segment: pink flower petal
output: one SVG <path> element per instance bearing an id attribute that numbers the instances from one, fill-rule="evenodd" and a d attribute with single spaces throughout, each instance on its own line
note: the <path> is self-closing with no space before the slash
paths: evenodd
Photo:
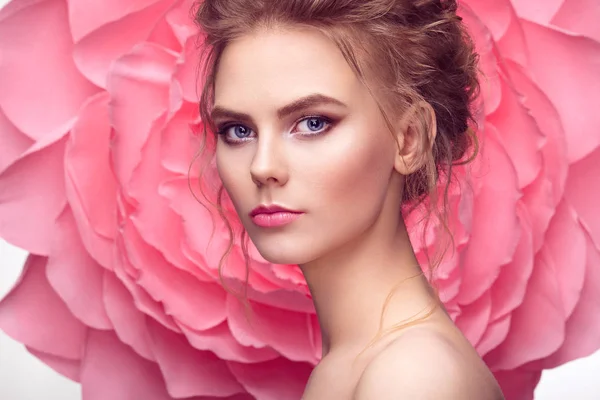
<path id="1" fill-rule="evenodd" d="M 546 0 L 542 3 L 528 0 L 511 0 L 512 4 L 520 18 L 535 22 L 542 24 L 547 24 L 553 17 L 564 3 L 572 0 Z"/>
<path id="2" fill-rule="evenodd" d="M 517 207 L 517 213 L 521 226 L 520 240 L 512 260 L 501 268 L 500 273 L 491 290 L 493 306 L 491 320 L 495 320 L 510 314 L 515 309 L 522 304 L 528 287 L 528 283 L 532 273 L 534 264 L 534 253 L 532 247 L 532 241 L 530 217 L 527 210 L 523 204 L 519 203 Z"/>
<path id="3" fill-rule="evenodd" d="M 271 263 L 258 261 L 253 256 L 252 247 L 254 247 L 250 241 L 248 251 L 250 275 L 248 279 L 249 286 L 253 291 L 248 295 L 253 299 L 260 299 L 268 304 L 278 304 L 285 308 L 290 308 L 292 309 L 301 308 L 304 312 L 310 302 L 305 301 L 307 298 L 305 293 L 298 293 L 299 285 L 287 279 L 282 279 L 279 275 L 275 274 Z M 228 277 L 235 277 L 245 282 L 245 273 L 246 259 L 241 249 L 242 248 L 236 247 L 228 258 L 226 267 L 223 270 Z M 285 292 L 290 293 L 290 296 L 268 296 L 273 292 Z M 280 271 L 286 267 L 280 266 Z M 269 302 L 269 298 L 275 299 Z M 288 306 L 288 298 L 291 304 Z M 291 266 L 287 266 L 288 271 Z"/>
<path id="4" fill-rule="evenodd" d="M 541 377 L 541 371 L 534 370 L 530 370 L 523 368 L 507 371 L 494 371 L 494 374 L 500 385 L 506 399 L 511 400 L 534 400 L 534 390 L 538 383 Z"/>
<path id="5" fill-rule="evenodd" d="M 267 306 L 257 303 L 251 303 L 251 310 L 247 316 L 240 301 L 229 294 L 227 304 L 228 320 L 231 331 L 234 336 L 240 343 L 248 346 L 263 347 L 267 345 L 271 347 L 287 358 L 293 361 L 301 361 L 316 364 L 318 360 L 314 357 L 315 351 L 314 344 L 311 338 L 312 322 L 310 314 L 299 313 L 274 307 Z"/>
<path id="6" fill-rule="evenodd" d="M 279 278 L 279 282 L 284 281 L 289 282 L 291 287 L 289 287 L 283 283 L 281 284 L 284 288 L 288 287 L 290 289 L 294 288 L 301 291 L 307 296 L 309 292 L 306 281 L 300 269 L 297 265 L 286 265 L 272 264 L 270 267 L 275 277 Z"/>
<path id="7" fill-rule="evenodd" d="M 492 304 L 491 303 L 491 296 L 489 292 L 486 292 L 477 300 L 463 307 L 460 314 L 455 321 L 456 324 L 471 343 L 475 346 L 479 343 L 485 332 L 490 320 Z"/>
<path id="8" fill-rule="evenodd" d="M 125 2 L 118 0 L 106 0 L 101 3 L 86 2 L 85 0 L 70 0 L 68 4 L 69 18 L 69 22 L 73 39 L 76 42 L 89 33 L 102 27 L 109 23 L 146 8 L 157 2 L 157 0 L 134 0 Z"/>
<path id="9" fill-rule="evenodd" d="M 224 397 L 245 391 L 232 374 L 224 361 L 208 351 L 201 351 L 190 348 L 189 343 L 180 335 L 168 330 L 154 322 L 148 321 L 148 324 L 152 339 L 152 346 L 158 363 L 166 382 L 167 390 L 172 397 L 178 398 L 198 395 L 207 396 Z"/>
<path id="10" fill-rule="evenodd" d="M 198 100 L 198 93 L 201 93 L 202 89 L 201 85 L 204 72 L 200 69 L 203 64 L 203 60 L 198 60 L 197 38 L 190 38 L 185 44 L 182 55 L 183 61 L 177 68 L 176 77 L 183 89 L 183 98 L 187 101 L 195 104 Z"/>
<path id="11" fill-rule="evenodd" d="M 600 214 L 598 211 L 598 199 L 600 199 L 600 185 L 597 184 L 600 173 L 600 148 L 596 148 L 589 156 L 570 166 L 568 179 L 566 185 L 565 196 L 574 209 L 580 222 L 589 233 L 590 237 L 596 248 L 600 248 Z"/>
<path id="12" fill-rule="evenodd" d="M 163 15 L 162 18 L 158 19 L 152 30 L 148 36 L 147 41 L 178 52 L 181 50 L 181 44 L 171 26 L 166 19 L 165 15 Z M 171 1 L 171 6 L 173 3 Z"/>
<path id="13" fill-rule="evenodd" d="M 520 197 L 515 169 L 499 140 L 492 125 L 486 125 L 487 135 L 486 142 L 482 144 L 482 149 L 478 160 L 473 168 L 473 174 L 480 188 L 476 188 L 473 215 L 478 216 L 485 215 L 485 218 L 477 218 L 473 220 L 470 243 L 462 256 L 463 271 L 461 291 L 458 296 L 459 303 L 467 304 L 472 302 L 491 286 L 498 275 L 501 266 L 511 261 L 518 243 L 520 230 L 516 209 L 517 200 Z M 488 243 L 490 237 L 495 237 L 495 244 L 492 248 Z M 480 267 L 486 264 L 486 268 Z"/>
<path id="14" fill-rule="evenodd" d="M 492 112 L 497 109 L 501 99 L 501 91 L 499 87 L 500 80 L 500 76 L 498 72 L 498 63 L 501 56 L 497 51 L 490 28 L 486 23 L 489 20 L 495 21 L 498 16 L 502 16 L 501 21 L 510 18 L 506 12 L 507 6 L 503 3 L 499 3 L 497 7 L 493 8 L 490 16 L 481 13 L 477 14 L 473 11 L 480 9 L 477 2 L 466 4 L 461 4 L 461 16 L 468 29 L 473 39 L 477 53 L 479 54 L 479 67 L 481 71 L 481 100 L 483 103 L 480 111 L 482 114 Z M 484 115 L 476 116 L 478 125 L 482 127 Z M 503 32 L 502 25 L 506 25 L 509 21 L 495 25 Z"/>
<path id="15" fill-rule="evenodd" d="M 514 11 L 510 0 L 498 0 L 493 2 L 481 1 L 473 1 L 466 3 L 466 6 L 470 8 L 474 14 L 489 31 L 495 41 L 498 41 L 504 34 L 508 28 L 513 18 Z M 480 38 L 480 34 L 476 36 Z"/>
<path id="16" fill-rule="evenodd" d="M 551 23 L 562 28 L 585 35 L 599 42 L 600 42 L 600 26 L 598 22 L 600 19 L 600 8 L 596 0 L 569 0 L 564 2 L 552 19 Z"/>
<path id="17" fill-rule="evenodd" d="M 157 365 L 140 357 L 118 339 L 113 331 L 99 331 L 91 329 L 87 337 L 85 357 L 82 361 L 81 377 L 82 389 L 82 397 L 87 400 L 128 399 L 161 400 L 172 400 L 166 390 L 163 378 Z"/>
<path id="18" fill-rule="evenodd" d="M 66 208 L 57 220 L 56 225 L 57 229 L 46 267 L 48 281 L 54 290 L 66 304 L 73 315 L 87 326 L 98 329 L 112 329 L 112 325 L 105 311 L 102 292 L 103 288 L 103 276 L 106 271 L 92 259 L 83 247 L 71 210 Z"/>
<path id="19" fill-rule="evenodd" d="M 267 347 L 267 344 L 255 327 L 256 323 L 252 322 L 252 326 L 250 326 L 250 310 L 245 309 L 243 304 L 241 304 L 240 300 L 232 296 L 228 296 L 227 300 L 228 326 L 231 333 L 237 342 L 244 346 L 259 348 L 263 348 Z M 254 313 L 252 310 L 253 320 L 255 320 Z"/>
<path id="20" fill-rule="evenodd" d="M 199 116 L 198 108 L 197 104 L 185 101 L 177 112 L 169 121 L 161 133 L 161 142 L 160 163 L 164 169 L 187 181 L 190 168 L 195 169 L 194 161 L 197 161 L 196 155 L 201 143 L 200 138 L 192 131 L 191 122 Z M 190 180 L 195 179 L 190 176 Z"/>
<path id="21" fill-rule="evenodd" d="M 68 26 L 66 5 L 64 1 L 52 0 L 33 4 L 20 10 L 2 21 L 0 25 L 0 51 L 2 58 L 0 65 L 0 107 L 11 122 L 21 131 L 33 139 L 39 139 L 48 133 L 63 126 L 75 116 L 84 100 L 98 90 L 77 71 L 71 57 L 72 43 Z M 48 32 L 52 32 L 52 40 L 48 40 Z M 34 109 L 35 117 L 31 116 Z"/>
<path id="22" fill-rule="evenodd" d="M 600 104 L 600 49 L 600 44 L 587 38 L 570 35 L 531 22 L 523 22 L 523 27 L 529 46 L 530 65 L 529 66 L 531 75 L 555 106 L 562 121 L 566 133 L 568 158 L 571 163 L 584 157 L 600 145 L 600 135 L 590 134 L 590 127 L 600 127 L 600 113 L 595 112 L 595 105 Z M 547 62 L 550 53 L 554 62 Z M 557 77 L 569 77 L 569 79 L 557 79 Z M 585 96 L 580 95 L 585 92 Z"/>
<path id="23" fill-rule="evenodd" d="M 150 346 L 151 339 L 146 324 L 146 315 L 141 312 L 136 306 L 132 296 L 121 282 L 112 273 L 105 273 L 103 281 L 104 285 L 104 300 L 107 313 L 114 327 L 115 332 L 119 338 L 119 340 L 128 345 L 137 353 L 141 356 L 149 360 L 154 361 L 154 356 Z"/>
<path id="24" fill-rule="evenodd" d="M 33 152 L 17 161 L 0 174 L 0 236 L 10 243 L 36 254 L 43 255 L 49 254 L 52 239 L 55 233 L 55 220 L 64 208 L 66 203 L 64 188 L 63 158 L 64 154 L 65 140 L 61 140 L 37 152 Z"/>
<path id="25" fill-rule="evenodd" d="M 521 101 L 528 110 L 535 120 L 545 138 L 540 154 L 543 163 L 543 167 L 535 181 L 523 189 L 524 195 L 522 199 L 529 213 L 533 242 L 533 251 L 537 252 L 541 247 L 545 238 L 545 234 L 556 207 L 563 196 L 568 167 L 567 160 L 565 134 L 559 117 L 556 110 L 548 98 L 535 84 L 528 75 L 528 70 L 518 65 L 508 62 L 507 67 L 511 80 L 519 89 L 523 96 Z"/>
<path id="26" fill-rule="evenodd" d="M 169 263 L 192 274 L 197 279 L 207 281 L 214 281 L 190 261 L 181 251 L 181 239 L 184 234 L 181 218 L 169 207 L 169 199 L 162 196 L 159 190 L 162 181 L 167 180 L 174 175 L 163 168 L 156 160 L 160 160 L 162 149 L 161 143 L 163 139 L 159 132 L 152 132 L 142 151 L 142 157 L 140 163 L 133 173 L 131 182 L 128 188 L 128 194 L 138 203 L 135 214 L 131 218 L 138 232 L 147 243 L 159 250 Z M 158 225 L 162 229 L 155 229 Z"/>
<path id="27" fill-rule="evenodd" d="M 311 341 L 314 352 L 313 354 L 316 360 L 321 360 L 322 356 L 322 334 L 319 323 L 318 318 L 316 314 L 309 314 L 310 321 L 309 328 L 309 340 Z"/>
<path id="28" fill-rule="evenodd" d="M 560 296 L 566 317 L 570 316 L 580 298 L 586 272 L 586 265 L 587 255 L 585 234 L 578 222 L 574 210 L 567 202 L 563 201 L 559 205 L 547 231 L 546 238 L 542 253 L 552 258 L 555 269 L 555 279 L 559 282 Z"/>
<path id="29" fill-rule="evenodd" d="M 184 0 L 168 12 L 165 19 L 169 24 L 173 32 L 178 39 L 181 45 L 187 42 L 189 38 L 194 37 L 194 41 L 198 31 L 197 27 L 190 17 L 190 11 L 197 3 L 193 0 Z"/>
<path id="30" fill-rule="evenodd" d="M 116 212 L 116 181 L 109 163 L 110 139 L 110 132 L 108 108 L 109 96 L 105 92 L 91 98 L 82 106 L 80 116 L 72 130 L 67 144 L 65 156 L 65 167 L 67 196 L 75 217 L 79 231 L 85 247 L 93 258 L 106 268 L 110 268 L 112 257 L 112 248 L 117 229 Z"/>
<path id="31" fill-rule="evenodd" d="M 190 192 L 188 178 L 181 178 L 165 182 L 161 186 L 161 194 L 170 200 L 170 207 L 178 214 L 183 223 L 185 240 L 182 244 L 184 254 L 196 263 L 197 267 L 216 280 L 220 279 L 218 269 L 221 258 L 229 245 L 230 240 L 224 223 L 220 216 L 202 205 Z M 246 278 L 245 264 L 229 260 L 222 268 L 224 276 L 244 282 Z M 250 285 L 253 286 L 255 277 L 251 273 L 250 278 Z M 233 253 L 231 257 L 240 257 Z M 261 278 L 261 284 L 266 284 Z"/>
<path id="32" fill-rule="evenodd" d="M 304 291 L 302 287 L 297 290 L 293 290 L 282 288 L 274 291 L 264 292 L 257 290 L 251 285 L 248 289 L 248 298 L 253 301 L 265 305 L 301 313 L 314 314 L 315 312 L 314 303 L 308 294 Z M 255 275 L 254 268 L 251 273 Z"/>
<path id="33" fill-rule="evenodd" d="M 128 256 L 134 267 L 139 270 L 140 275 L 136 283 L 145 289 L 155 300 L 163 303 L 167 314 L 183 322 L 194 329 L 202 330 L 216 326 L 226 319 L 225 303 L 226 293 L 218 283 L 202 282 L 192 277 L 189 273 L 179 270 L 166 262 L 158 252 L 143 242 L 130 223 L 125 226 L 124 232 L 127 239 L 126 246 Z"/>
<path id="34" fill-rule="evenodd" d="M 0 149 L 0 174 L 10 165 L 18 159 L 34 142 L 33 140 L 22 133 L 7 119 L 0 108 L 0 132 L 2 132 L 2 145 Z"/>
<path id="35" fill-rule="evenodd" d="M 0 9 L 0 22 L 11 17 L 22 10 L 42 2 L 46 1 L 48 0 L 21 0 L 17 1 L 10 1 L 1 8 Z"/>
<path id="36" fill-rule="evenodd" d="M 118 180 L 123 185 L 127 185 L 135 168 L 141 159 L 141 151 L 156 120 L 164 114 L 169 104 L 169 93 L 172 71 L 176 61 L 176 56 L 170 52 L 153 44 L 143 44 L 137 46 L 129 53 L 113 64 L 108 83 L 108 91 L 111 96 L 111 124 L 115 130 L 112 143 L 113 163 Z"/>
<path id="37" fill-rule="evenodd" d="M 479 342 L 477 343 L 476 348 L 478 352 L 481 356 L 484 356 L 504 341 L 510 329 L 511 321 L 511 315 L 508 314 L 495 321 L 490 322 L 484 334 Z"/>
<path id="38" fill-rule="evenodd" d="M 258 364 L 244 364 L 229 362 L 229 367 L 233 373 L 246 389 L 250 393 L 257 399 L 264 400 L 300 399 L 304 390 L 304 387 L 312 370 L 312 365 L 304 363 L 292 362 L 283 358 Z"/>
<path id="39" fill-rule="evenodd" d="M 500 38 L 497 39 L 496 45 L 502 61 L 510 61 L 527 68 L 529 62 L 528 56 L 527 43 L 521 27 L 521 21 L 518 17 L 513 7 L 510 8 L 511 20 L 505 31 Z"/>
<path id="40" fill-rule="evenodd" d="M 461 279 L 461 272 L 458 267 L 459 257 L 454 257 L 443 261 L 438 267 L 436 271 L 437 276 L 435 277 L 434 284 L 438 287 L 440 299 L 445 303 L 446 307 L 454 309 L 458 312 L 460 308 L 457 302 L 457 297 L 459 293 L 462 282 Z"/>
<path id="41" fill-rule="evenodd" d="M 497 111 L 486 118 L 497 130 L 504 148 L 515 168 L 518 180 L 518 187 L 523 188 L 531 183 L 538 175 L 542 166 L 542 159 L 539 151 L 542 146 L 544 138 L 534 119 L 519 100 L 518 95 L 505 80 L 501 82 L 502 93 L 502 101 Z"/>
<path id="42" fill-rule="evenodd" d="M 512 313 L 511 326 L 510 332 L 502 344 L 487 355 L 486 360 L 492 369 L 514 369 L 530 361 L 549 356 L 561 346 L 565 338 L 564 325 L 566 317 L 560 294 L 560 286 L 556 279 L 556 266 L 550 256 L 542 253 L 536 257 L 534 270 L 529 281 L 527 292 L 522 305 Z M 544 340 L 539 339 L 544 336 Z"/>
<path id="43" fill-rule="evenodd" d="M 119 60 L 123 55 L 130 63 L 132 56 L 139 55 L 139 51 L 133 50 L 133 54 L 128 54 L 137 44 L 145 42 L 158 21 L 172 4 L 174 0 L 157 0 L 151 5 L 136 12 L 132 12 L 118 19 L 98 27 L 91 31 L 84 37 L 77 40 L 74 47 L 73 54 L 74 63 L 84 76 L 99 87 L 106 88 L 110 91 L 110 83 L 107 79 L 114 62 Z M 131 10 L 142 5 L 143 0 L 137 0 L 133 5 L 128 2 L 119 8 L 131 7 Z M 142 61 L 138 67 L 152 68 Z M 121 8 L 116 14 L 123 13 Z M 81 34 L 78 29 L 77 36 Z M 141 95 L 137 100 L 142 100 Z M 83 4 L 83 0 L 78 0 Z M 116 2 L 119 0 L 110 0 Z"/>
<path id="44" fill-rule="evenodd" d="M 41 361 L 58 373 L 74 381 L 79 382 L 80 378 L 81 361 L 69 359 L 42 352 L 29 347 L 27 347 L 28 352 L 29 352 Z"/>
<path id="45" fill-rule="evenodd" d="M 82 356 L 83 348 L 87 330 L 85 326 L 73 316 L 65 304 L 52 289 L 46 277 L 46 257 L 30 255 L 26 262 L 21 280 L 17 285 L 0 303 L 0 329 L 16 340 L 36 350 L 52 355 L 73 360 L 79 360 Z"/>
<path id="46" fill-rule="evenodd" d="M 600 253 L 587 236 L 587 253 L 586 273 L 583 288 L 578 302 L 573 312 L 567 321 L 566 328 L 566 338 L 562 346 L 558 351 L 543 362 L 540 368 L 553 368 L 575 359 L 582 357 L 588 356 L 598 350 L 598 337 L 600 337 L 600 267 Z"/>
<path id="47" fill-rule="evenodd" d="M 138 285 L 136 281 L 140 278 L 141 272 L 132 265 L 125 250 L 124 237 L 117 237 L 116 246 L 118 255 L 115 259 L 115 265 L 114 272 L 117 277 L 134 298 L 135 306 L 143 313 L 158 321 L 167 327 L 175 331 L 180 331 L 173 317 L 166 314 L 164 306 L 159 302 L 152 298 L 145 289 Z"/>
<path id="48" fill-rule="evenodd" d="M 236 340 L 229 329 L 226 322 L 214 328 L 201 331 L 194 330 L 179 322 L 179 326 L 186 337 L 190 345 L 199 350 L 211 351 L 224 360 L 233 361 L 243 363 L 254 363 L 272 360 L 280 356 L 279 354 L 271 348 L 265 347 L 258 348 L 256 347 L 243 345 Z"/>

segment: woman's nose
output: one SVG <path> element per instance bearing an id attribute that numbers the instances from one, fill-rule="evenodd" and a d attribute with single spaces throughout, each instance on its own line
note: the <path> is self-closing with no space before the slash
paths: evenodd
<path id="1" fill-rule="evenodd" d="M 257 149 L 252 161 L 250 168 L 250 172 L 254 183 L 259 187 L 266 185 L 270 185 L 283 186 L 287 182 L 289 178 L 284 155 L 282 145 L 275 140 L 271 138 L 265 140 L 258 140 Z"/>

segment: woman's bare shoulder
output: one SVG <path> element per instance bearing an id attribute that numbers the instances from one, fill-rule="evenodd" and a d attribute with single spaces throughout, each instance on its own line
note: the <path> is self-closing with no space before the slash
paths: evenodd
<path id="1" fill-rule="evenodd" d="M 354 400 L 369 400 L 373 399 L 384 400 L 413 399 L 425 400 L 460 399 L 497 400 L 504 399 L 498 385 L 493 376 L 479 357 L 472 354 L 472 349 L 464 348 L 443 334 L 434 330 L 425 328 L 409 330 L 391 342 L 368 364 L 360 378 L 353 397 Z"/>

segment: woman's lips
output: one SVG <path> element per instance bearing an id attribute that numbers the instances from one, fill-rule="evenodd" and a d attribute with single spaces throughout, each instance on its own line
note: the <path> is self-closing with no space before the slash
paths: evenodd
<path id="1" fill-rule="evenodd" d="M 293 212 L 285 211 L 279 211 L 281 212 L 267 213 L 262 213 L 256 214 L 251 217 L 253 222 L 258 226 L 263 227 L 278 227 L 286 225 L 294 221 L 304 214 L 302 213 Z"/>
<path id="2" fill-rule="evenodd" d="M 278 205 L 260 205 L 251 211 L 249 214 L 252 220 L 257 226 L 264 227 L 277 227 L 286 225 L 296 220 L 304 213 L 299 211 L 290 210 Z"/>

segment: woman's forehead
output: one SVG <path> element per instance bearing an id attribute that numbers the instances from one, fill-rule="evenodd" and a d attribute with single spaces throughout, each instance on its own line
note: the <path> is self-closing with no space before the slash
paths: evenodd
<path id="1" fill-rule="evenodd" d="M 222 54 L 217 71 L 215 85 L 215 103 L 232 106 L 246 104 L 266 97 L 276 99 L 280 103 L 286 103 L 313 93 L 320 93 L 348 102 L 364 89 L 339 49 L 329 38 L 316 30 L 302 29 L 295 30 L 272 29 L 257 32 L 240 38 L 229 44 Z"/>

